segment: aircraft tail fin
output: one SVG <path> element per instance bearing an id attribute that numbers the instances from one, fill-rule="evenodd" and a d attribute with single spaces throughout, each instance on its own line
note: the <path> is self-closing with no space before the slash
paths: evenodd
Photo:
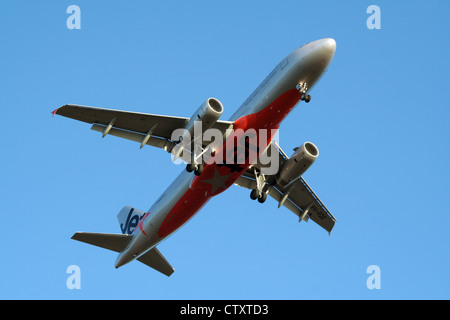
<path id="1" fill-rule="evenodd" d="M 119 213 L 117 217 L 119 222 L 122 233 L 123 234 L 132 234 L 134 230 L 138 224 L 145 214 L 143 211 L 133 208 L 129 206 L 125 206 Z"/>
<path id="2" fill-rule="evenodd" d="M 80 232 L 76 232 L 72 237 L 72 239 L 87 243 L 96 246 L 117 252 L 121 252 L 128 244 L 132 238 L 132 236 L 127 234 L 118 234 L 98 233 Z"/>

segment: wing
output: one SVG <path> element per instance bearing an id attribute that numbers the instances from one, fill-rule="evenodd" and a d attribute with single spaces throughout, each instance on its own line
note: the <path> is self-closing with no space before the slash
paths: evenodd
<path id="1" fill-rule="evenodd" d="M 149 114 L 91 107 L 76 105 L 64 105 L 51 113 L 92 124 L 91 130 L 102 132 L 104 136 L 108 134 L 116 136 L 141 143 L 141 148 L 145 145 L 151 145 L 165 150 L 170 152 L 176 143 L 171 138 L 173 130 L 184 128 L 188 122 L 190 118 Z M 217 121 L 214 127 L 224 133 L 229 128 L 233 126 L 233 122 L 225 121 Z"/>
<path id="2" fill-rule="evenodd" d="M 265 176 L 265 183 L 269 188 L 268 194 L 278 202 L 279 206 L 284 206 L 299 216 L 299 221 L 311 219 L 330 233 L 335 225 L 336 220 L 333 216 L 302 177 L 294 181 L 285 189 L 276 183 L 276 175 Z M 236 185 L 250 189 L 256 189 L 256 178 L 252 167 L 236 181 Z M 272 153 L 275 147 L 279 154 L 279 167 L 281 168 L 288 158 L 277 144 L 273 141 L 272 146 Z M 253 166 L 260 170 L 262 165 L 258 163 Z"/>

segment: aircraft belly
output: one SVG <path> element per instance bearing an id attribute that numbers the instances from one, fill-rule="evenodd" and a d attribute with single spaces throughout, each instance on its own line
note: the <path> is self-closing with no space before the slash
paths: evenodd
<path id="1" fill-rule="evenodd" d="M 164 238 L 168 236 L 183 225 L 189 220 L 207 203 L 211 196 L 203 189 L 198 189 L 188 188 L 187 190 L 175 204 L 168 213 L 165 217 L 158 231 L 158 235 L 160 238 Z"/>
<path id="2" fill-rule="evenodd" d="M 247 159 L 241 164 L 230 163 L 229 159 L 221 163 L 205 164 L 203 172 L 200 176 L 196 176 L 192 173 L 182 172 L 150 210 L 150 216 L 144 222 L 144 233 L 138 236 L 143 239 L 147 238 L 146 242 L 142 239 L 142 249 L 146 244 L 147 250 L 154 246 L 170 235 L 188 221 L 208 202 L 210 198 L 226 190 L 247 170 L 250 165 L 256 161 L 256 156 L 252 159 Z M 268 130 L 267 141 L 259 142 L 257 155 L 258 157 L 271 141 L 274 133 L 272 129 L 277 130 L 282 121 L 300 100 L 300 93 L 295 89 L 288 89 L 287 83 L 292 83 L 285 80 L 284 86 L 286 91 L 280 93 L 280 86 L 269 87 L 273 94 L 277 94 L 273 100 L 259 99 L 257 108 L 252 108 L 255 113 L 244 115 L 235 120 L 234 130 L 241 129 L 245 132 L 250 129 L 255 129 L 258 135 L 261 129 Z M 222 159 L 227 159 L 225 145 L 217 153 L 223 152 Z"/>
<path id="3" fill-rule="evenodd" d="M 209 200 L 212 197 L 228 189 L 248 168 L 254 159 L 247 159 L 243 164 L 236 164 L 225 161 L 222 163 L 205 164 L 203 172 L 200 176 L 195 176 L 191 173 L 192 181 L 189 180 L 190 184 L 185 182 L 182 189 L 179 189 L 174 197 L 165 206 L 165 211 L 157 214 L 159 218 L 165 217 L 158 230 L 158 237 L 163 238 L 168 236 L 194 216 Z M 300 98 L 299 92 L 296 89 L 288 91 L 281 95 L 257 114 L 253 114 L 242 117 L 235 122 L 235 130 L 240 129 L 244 132 L 249 129 L 269 129 L 267 139 L 259 147 L 259 152 L 255 155 L 259 156 L 264 150 L 270 142 L 274 133 L 270 129 L 277 129 L 279 125 L 284 118 L 298 102 Z M 217 152 L 220 158 L 222 154 L 224 160 L 226 157 L 225 145 Z"/>

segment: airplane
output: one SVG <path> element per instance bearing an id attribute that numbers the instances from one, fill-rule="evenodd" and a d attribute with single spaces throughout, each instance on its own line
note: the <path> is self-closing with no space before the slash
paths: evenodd
<path id="1" fill-rule="evenodd" d="M 148 145 L 162 149 L 172 154 L 174 160 L 179 158 L 187 162 L 186 167 L 147 212 L 126 206 L 117 214 L 122 234 L 75 232 L 72 239 L 117 252 L 115 267 L 118 268 L 134 260 L 139 261 L 167 276 L 173 273 L 174 269 L 157 248 L 160 243 L 191 219 L 211 198 L 221 193 L 234 184 L 251 190 L 249 198 L 264 203 L 268 195 L 278 202 L 278 208 L 284 206 L 299 217 L 299 222 L 311 220 L 330 233 L 337 221 L 302 177 L 319 155 L 318 148 L 309 141 L 294 150 L 294 154 L 290 157 L 281 149 L 274 137 L 282 121 L 300 101 L 311 102 L 310 91 L 326 71 L 335 54 L 336 42 L 331 37 L 310 42 L 296 49 L 278 64 L 228 121 L 219 120 L 224 110 L 222 103 L 214 98 L 208 98 L 190 118 L 140 113 L 68 104 L 57 109 L 51 113 L 92 124 L 92 130 L 102 133 L 102 137 L 111 135 L 137 142 L 141 147 Z M 215 144 L 209 139 L 199 139 L 209 130 L 220 133 L 222 140 Z M 262 157 L 268 154 L 278 165 L 275 170 L 265 170 L 269 167 L 261 161 Z M 253 135 L 245 135 L 248 130 L 253 130 Z M 195 129 L 200 130 L 200 134 L 193 134 Z M 181 129 L 182 134 L 173 134 Z"/>

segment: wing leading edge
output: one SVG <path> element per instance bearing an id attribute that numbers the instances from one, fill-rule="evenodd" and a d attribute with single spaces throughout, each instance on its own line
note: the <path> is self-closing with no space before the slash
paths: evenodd
<path id="1" fill-rule="evenodd" d="M 149 145 L 163 149 L 170 152 L 176 143 L 172 139 L 172 133 L 177 129 L 184 129 L 190 118 L 150 114 L 92 107 L 68 104 L 63 106 L 51 113 L 92 124 L 91 130 L 102 132 L 104 137 L 108 134 L 141 143 L 141 148 L 145 145 Z M 228 129 L 233 126 L 233 122 L 219 120 L 213 127 L 224 133 Z"/>

